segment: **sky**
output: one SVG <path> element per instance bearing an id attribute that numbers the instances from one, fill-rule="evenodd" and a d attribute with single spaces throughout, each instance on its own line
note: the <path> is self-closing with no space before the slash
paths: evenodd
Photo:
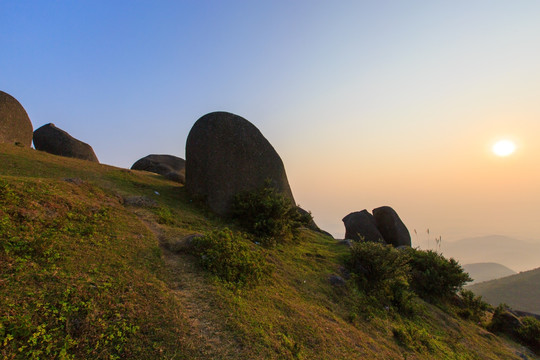
<path id="1" fill-rule="evenodd" d="M 259 1 L 69 0 L 44 1 L 0 0 L 0 89 L 17 98 L 27 111 L 35 129 L 50 122 L 93 147 L 101 163 L 127 168 L 147 154 L 169 154 L 185 158 L 185 140 L 194 121 L 211 111 L 228 111 L 244 117 L 258 127 L 282 158 L 296 202 L 312 213 L 318 225 L 340 239 L 344 236 L 342 218 L 351 212 L 387 205 L 394 207 L 413 235 L 413 245 L 427 238 L 427 231 L 448 241 L 475 236 L 498 234 L 540 243 L 540 9 L 540 2 L 532 0 L 374 1 L 263 0 Z M 515 141 L 517 151 L 508 157 L 496 157 L 489 148 L 500 138 Z"/>

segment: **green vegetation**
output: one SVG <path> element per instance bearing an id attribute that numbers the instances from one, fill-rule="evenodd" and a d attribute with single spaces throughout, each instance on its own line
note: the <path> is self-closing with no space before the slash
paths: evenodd
<path id="1" fill-rule="evenodd" d="M 127 356 L 143 358 L 140 348 L 150 351 L 153 341 L 173 340 L 172 336 L 160 334 L 148 335 L 153 326 L 161 326 L 169 332 L 175 325 L 157 320 L 161 306 L 150 303 L 152 299 L 162 298 L 164 290 L 158 279 L 161 273 L 159 251 L 156 243 L 142 242 L 139 237 L 149 236 L 148 230 L 133 222 L 133 217 L 124 211 L 116 198 L 111 197 L 95 186 L 88 184 L 75 185 L 68 182 L 30 179 L 1 179 L 0 186 L 1 247 L 0 251 L 1 285 L 0 341 L 3 345 L 1 353 L 4 358 L 37 359 L 42 358 L 102 358 L 115 359 Z M 140 317 L 142 312 L 152 315 L 153 320 L 142 323 Z M 144 283 L 152 284 L 156 288 L 146 289 Z"/>
<path id="2" fill-rule="evenodd" d="M 410 301 L 414 293 L 425 300 L 434 303 L 448 302 L 462 287 L 470 278 L 454 259 L 447 259 L 432 250 L 424 251 L 413 249 L 396 250 L 393 246 L 370 242 L 357 242 L 352 245 L 350 257 L 345 263 L 350 272 L 355 283 L 360 290 L 377 299 L 377 303 L 384 305 L 392 305 L 403 313 L 412 312 Z M 476 306 L 472 300 L 466 306 Z"/>
<path id="3" fill-rule="evenodd" d="M 273 187 L 268 180 L 262 188 L 252 191 L 247 191 L 237 194 L 233 200 L 232 207 L 232 216 L 248 231 L 260 239 L 264 245 L 274 245 L 279 242 L 289 240 L 298 236 L 300 227 L 307 224 L 312 220 L 310 215 L 302 215 L 291 201 Z"/>
<path id="4" fill-rule="evenodd" d="M 412 270 L 411 279 L 411 287 L 415 293 L 419 295 L 424 300 L 432 302 L 447 299 L 456 294 L 467 282 L 472 280 L 467 273 L 465 273 L 457 261 L 453 258 L 447 259 L 440 254 L 431 250 L 423 251 L 415 249 L 411 249 L 407 251 L 410 258 L 410 265 Z"/>
<path id="5" fill-rule="evenodd" d="M 501 304 L 496 307 L 492 317 L 492 319 L 488 327 L 491 331 L 507 335 L 528 346 L 539 354 L 540 352 L 540 320 L 530 316 L 519 319 L 512 315 L 507 304 Z"/>
<path id="6" fill-rule="evenodd" d="M 418 326 L 411 322 L 410 322 L 397 326 L 392 329 L 393 336 L 400 345 L 411 351 L 419 353 L 428 352 L 433 352 L 437 347 L 437 339 L 423 328 Z"/>
<path id="7" fill-rule="evenodd" d="M 537 352 L 540 352 L 540 322 L 538 319 L 529 316 L 522 319 L 522 327 L 518 331 L 518 338 Z"/>
<path id="8" fill-rule="evenodd" d="M 408 264 L 409 260 L 408 256 L 390 245 L 368 242 L 355 242 L 352 247 L 350 257 L 345 263 L 352 275 L 352 278 L 358 289 L 373 297 L 378 304 L 397 307 L 402 311 L 408 309 L 408 301 L 411 296 L 409 289 L 410 268 Z"/>
<path id="9" fill-rule="evenodd" d="M 296 227 L 296 241 L 288 241 L 292 235 L 273 235 L 275 246 L 264 247 L 255 244 L 263 239 L 255 234 L 245 235 L 240 227 L 210 214 L 194 205 L 187 199 L 183 186 L 153 174 L 116 168 L 75 159 L 63 158 L 24 148 L 0 144 L 0 359 L 401 359 L 519 359 L 517 352 L 522 350 L 503 338 L 487 336 L 484 329 L 455 315 L 455 308 L 442 302 L 426 303 L 410 290 L 411 279 L 402 271 L 412 265 L 391 248 L 363 249 L 368 253 L 378 254 L 383 276 L 377 274 L 376 263 L 367 277 L 359 270 L 348 280 L 342 265 L 351 259 L 351 251 L 333 239 L 302 227 Z M 342 284 L 332 285 L 328 279 L 336 274 L 346 278 Z M 412 314 L 398 304 L 403 289 L 403 302 L 413 309 Z M 383 284 L 383 290 L 376 289 L 375 283 Z M 199 238 L 190 237 L 193 233 L 205 235 Z"/>
<path id="10" fill-rule="evenodd" d="M 258 284 L 269 271 L 269 267 L 260 249 L 254 248 L 255 247 L 246 237 L 241 234 L 235 234 L 230 230 L 226 228 L 214 231 L 202 237 L 194 238 L 191 242 L 190 252 L 198 257 L 200 264 L 223 281 L 242 286 L 252 286 Z"/>
<path id="11" fill-rule="evenodd" d="M 466 289 L 462 289 L 460 293 L 461 297 L 461 302 L 460 307 L 458 311 L 458 315 L 465 319 L 476 321 L 481 321 L 486 311 L 492 307 L 483 300 L 481 296 L 477 296 L 471 291 Z"/>

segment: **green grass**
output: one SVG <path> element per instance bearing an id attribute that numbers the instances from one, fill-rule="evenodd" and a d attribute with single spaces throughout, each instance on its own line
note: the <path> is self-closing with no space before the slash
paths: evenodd
<path id="1" fill-rule="evenodd" d="M 0 144 L 0 354 L 3 359 L 390 359 L 519 359 L 517 352 L 522 350 L 508 341 L 492 335 L 474 324 L 415 297 L 416 314 L 408 318 L 378 305 L 350 284 L 333 287 L 327 279 L 333 274 L 343 275 L 340 269 L 350 249 L 325 236 L 302 228 L 296 240 L 264 248 L 243 238 L 241 247 L 248 265 L 255 259 L 271 269 L 252 286 L 233 286 L 214 274 L 191 251 L 171 251 L 171 244 L 186 249 L 185 236 L 195 233 L 214 234 L 228 227 L 234 234 L 242 230 L 190 202 L 182 186 L 156 175 L 50 155 L 33 150 Z M 126 205 L 124 199 L 135 196 L 151 199 L 155 206 Z M 248 255 L 252 251 L 263 254 L 261 258 Z"/>

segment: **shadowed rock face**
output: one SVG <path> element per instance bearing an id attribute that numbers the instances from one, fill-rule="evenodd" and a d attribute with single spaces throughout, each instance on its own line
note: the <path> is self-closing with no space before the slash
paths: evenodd
<path id="1" fill-rule="evenodd" d="M 384 245 L 384 238 L 377 227 L 374 217 L 366 210 L 351 213 L 342 219 L 344 223 L 346 231 L 345 235 L 345 239 L 350 239 L 358 241 L 365 241 L 383 243 Z"/>
<path id="2" fill-rule="evenodd" d="M 50 123 L 41 127 L 34 131 L 33 139 L 35 148 L 42 151 L 57 155 L 87 160 L 95 162 L 99 162 L 91 146 L 74 138 L 66 132 L 58 128 L 54 124 Z"/>
<path id="3" fill-rule="evenodd" d="M 394 247 L 405 246 L 411 247 L 411 237 L 408 230 L 394 209 L 388 206 L 383 206 L 373 210 L 373 216 L 377 225 L 377 227 L 382 235 L 387 244 L 392 244 Z"/>
<path id="4" fill-rule="evenodd" d="M 33 126 L 23 106 L 12 96 L 0 90 L 0 143 L 9 143 L 14 144 L 18 143 L 25 146 L 30 147 L 32 142 L 32 138 Z"/>
<path id="5" fill-rule="evenodd" d="M 136 161 L 131 168 L 134 170 L 142 170 L 160 174 L 169 179 L 181 183 L 185 183 L 185 160 L 176 156 L 168 155 L 161 155 L 151 154 Z"/>
<path id="6" fill-rule="evenodd" d="M 193 197 L 205 200 L 209 207 L 218 214 L 225 215 L 229 214 L 232 199 L 238 192 L 259 188 L 265 185 L 265 180 L 269 179 L 274 187 L 292 201 L 294 200 L 286 175 L 282 160 L 272 146 L 255 126 L 242 117 L 226 112 L 213 112 L 202 117 L 194 124 L 188 136 L 186 144 L 186 190 Z"/>

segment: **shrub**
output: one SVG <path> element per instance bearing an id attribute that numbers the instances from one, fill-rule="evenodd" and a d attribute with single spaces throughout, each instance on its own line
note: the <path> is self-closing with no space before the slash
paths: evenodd
<path id="1" fill-rule="evenodd" d="M 202 266 L 222 280 L 231 284 L 241 286 L 253 286 L 260 282 L 269 269 L 261 252 L 257 249 L 253 249 L 254 245 L 247 238 L 240 234 L 235 234 L 230 230 L 226 228 L 219 231 L 214 231 L 202 237 L 197 237 L 192 240 L 191 252 L 198 257 L 199 261 Z"/>
<path id="2" fill-rule="evenodd" d="M 454 258 L 447 259 L 440 254 L 432 250 L 424 251 L 411 248 L 408 252 L 410 254 L 411 278 L 410 284 L 413 291 L 423 299 L 431 302 L 451 297 L 457 293 L 467 281 L 473 281 Z"/>
<path id="3" fill-rule="evenodd" d="M 408 282 L 410 269 L 408 264 L 409 258 L 406 254 L 396 249 L 392 246 L 369 242 L 355 242 L 352 247 L 350 257 L 345 264 L 348 268 L 357 287 L 383 304 L 397 306 L 401 311 L 407 308 L 411 295 L 409 291 Z"/>
<path id="4" fill-rule="evenodd" d="M 169 208 L 165 207 L 161 207 L 156 210 L 157 217 L 157 221 L 159 224 L 170 225 L 174 225 L 175 223 L 175 216 Z"/>
<path id="5" fill-rule="evenodd" d="M 460 293 L 461 297 L 460 306 L 458 313 L 458 315 L 465 319 L 476 321 L 480 321 L 485 312 L 490 308 L 489 304 L 483 301 L 481 296 L 476 296 L 471 290 L 462 289 Z"/>
<path id="6" fill-rule="evenodd" d="M 427 351 L 432 351 L 437 348 L 436 338 L 423 328 L 419 328 L 415 325 L 406 323 L 406 324 L 396 326 L 392 328 L 392 333 L 397 343 L 401 346 L 409 350 L 420 353 Z"/>
<path id="7" fill-rule="evenodd" d="M 532 316 L 528 316 L 521 319 L 522 323 L 522 327 L 519 328 L 517 332 L 518 338 L 523 342 L 528 345 L 537 352 L 540 351 L 540 321 Z"/>
<path id="8" fill-rule="evenodd" d="M 280 193 L 267 181 L 262 188 L 252 191 L 241 192 L 234 197 L 232 205 L 232 216 L 239 221 L 240 225 L 252 234 L 261 238 L 262 242 L 268 245 L 293 238 L 297 235 L 299 229 L 302 225 L 307 224 L 312 220 L 309 214 L 301 214 L 290 200 Z"/>
<path id="9" fill-rule="evenodd" d="M 500 333 L 504 333 L 508 335 L 515 336 L 517 329 L 521 326 L 519 319 L 514 315 L 510 311 L 510 307 L 506 304 L 502 303 L 496 307 L 492 317 L 491 321 L 487 327 L 488 330 L 493 332 Z"/>
<path id="10" fill-rule="evenodd" d="M 530 316 L 519 318 L 512 313 L 507 304 L 501 304 L 495 308 L 491 323 L 488 326 L 488 330 L 493 332 L 502 333 L 508 335 L 530 347 L 538 353 L 540 350 L 540 320 Z"/>

